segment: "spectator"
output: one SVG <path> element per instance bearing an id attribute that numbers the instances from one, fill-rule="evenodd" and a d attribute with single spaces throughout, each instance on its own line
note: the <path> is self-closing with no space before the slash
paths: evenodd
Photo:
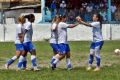
<path id="1" fill-rule="evenodd" d="M 120 9 L 118 9 L 115 13 L 115 19 L 116 21 L 120 21 Z"/>
<path id="2" fill-rule="evenodd" d="M 112 16 L 112 20 L 115 20 L 115 13 L 117 9 L 114 3 L 113 5 L 112 3 L 111 8 Z"/>
<path id="3" fill-rule="evenodd" d="M 46 7 L 45 10 L 46 11 L 45 14 L 45 21 L 50 22 L 51 20 L 51 13 L 48 7 Z"/>
<path id="4" fill-rule="evenodd" d="M 92 12 L 93 8 L 90 4 L 86 7 L 87 12 L 90 13 Z"/>
<path id="5" fill-rule="evenodd" d="M 107 15 L 106 10 L 102 10 L 101 9 L 100 14 L 103 18 L 104 21 L 108 20 L 107 19 Z"/>
<path id="6" fill-rule="evenodd" d="M 62 1 L 61 5 L 60 3 L 60 8 L 65 9 L 66 8 L 66 4 L 65 1 Z"/>
<path id="7" fill-rule="evenodd" d="M 51 5 L 51 15 L 52 19 L 55 17 L 56 13 L 56 4 L 54 0 Z"/>
<path id="8" fill-rule="evenodd" d="M 85 16 L 85 13 L 84 8 L 80 8 L 79 12 L 79 16 L 83 19 L 85 19 L 84 14 Z"/>
<path id="9" fill-rule="evenodd" d="M 86 6 L 87 15 L 86 13 L 87 18 L 89 21 L 92 20 L 92 14 L 93 8 L 91 4 L 88 4 L 87 8 Z"/>
<path id="10" fill-rule="evenodd" d="M 71 11 L 68 13 L 69 18 L 68 16 L 68 20 L 70 23 L 74 23 L 75 19 L 75 14 L 73 10 L 69 10 Z"/>
<path id="11" fill-rule="evenodd" d="M 60 4 L 60 15 L 65 15 L 66 11 L 66 5 L 65 1 L 61 1 L 63 2 Z"/>

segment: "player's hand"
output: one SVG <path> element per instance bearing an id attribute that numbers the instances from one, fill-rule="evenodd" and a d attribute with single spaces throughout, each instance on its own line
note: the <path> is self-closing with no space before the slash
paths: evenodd
<path id="1" fill-rule="evenodd" d="M 22 44 L 24 42 L 24 38 L 21 38 L 20 41 Z"/>
<path id="2" fill-rule="evenodd" d="M 81 22 L 82 20 L 80 16 L 77 16 L 76 19 L 78 22 Z"/>

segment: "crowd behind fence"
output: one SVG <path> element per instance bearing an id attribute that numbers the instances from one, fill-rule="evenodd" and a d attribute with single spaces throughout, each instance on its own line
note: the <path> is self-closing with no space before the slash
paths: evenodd
<path id="1" fill-rule="evenodd" d="M 46 21 L 50 21 L 54 18 L 56 14 L 63 15 L 67 15 L 68 19 L 68 22 L 71 23 L 75 21 L 75 17 L 79 16 L 86 21 L 92 21 L 92 17 L 94 13 L 100 13 L 103 18 L 103 21 L 106 22 L 108 21 L 108 3 L 104 1 L 100 0 L 102 1 L 100 2 L 99 3 L 90 1 L 91 2 L 81 2 L 80 4 L 76 4 L 76 5 L 75 7 L 74 3 L 76 3 L 75 1 L 79 2 L 76 0 L 74 0 L 73 4 L 72 2 L 71 0 L 67 2 L 67 0 L 64 0 L 60 1 L 62 0 L 58 1 L 54 0 L 50 3 L 46 3 L 45 12 L 45 19 Z M 112 21 L 116 22 L 120 21 L 120 5 L 118 1 L 118 3 L 116 2 L 115 4 L 115 2 L 111 4 L 111 11 Z"/>

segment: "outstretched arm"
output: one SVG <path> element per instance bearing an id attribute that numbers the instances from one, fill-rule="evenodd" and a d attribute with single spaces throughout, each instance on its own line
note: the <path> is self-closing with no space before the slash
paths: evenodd
<path id="1" fill-rule="evenodd" d="M 86 22 L 82 21 L 81 22 L 80 20 L 81 24 L 91 27 L 94 27 L 92 25 Z"/>
<path id="2" fill-rule="evenodd" d="M 76 17 L 77 21 L 82 24 L 90 27 L 94 27 L 92 25 L 88 23 L 83 21 L 81 18 L 82 17 L 77 16 L 79 17 Z"/>
<path id="3" fill-rule="evenodd" d="M 79 25 L 79 23 L 75 24 L 71 24 L 67 27 L 69 28 L 73 28 Z"/>

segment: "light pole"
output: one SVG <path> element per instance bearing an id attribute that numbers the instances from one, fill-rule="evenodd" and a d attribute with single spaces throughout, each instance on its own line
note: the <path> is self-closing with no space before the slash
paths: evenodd
<path id="1" fill-rule="evenodd" d="M 42 22 L 45 22 L 45 0 L 41 0 L 41 8 L 42 18 Z"/>
<path id="2" fill-rule="evenodd" d="M 108 21 L 110 25 L 110 40 L 112 40 L 112 27 L 110 23 L 111 23 L 112 18 L 111 15 L 112 17 L 111 12 L 111 0 L 108 0 Z"/>
<path id="3" fill-rule="evenodd" d="M 5 41 L 5 34 L 6 30 L 5 23 L 5 18 L 4 9 L 2 9 L 1 14 L 2 21 L 3 29 L 3 41 Z"/>

